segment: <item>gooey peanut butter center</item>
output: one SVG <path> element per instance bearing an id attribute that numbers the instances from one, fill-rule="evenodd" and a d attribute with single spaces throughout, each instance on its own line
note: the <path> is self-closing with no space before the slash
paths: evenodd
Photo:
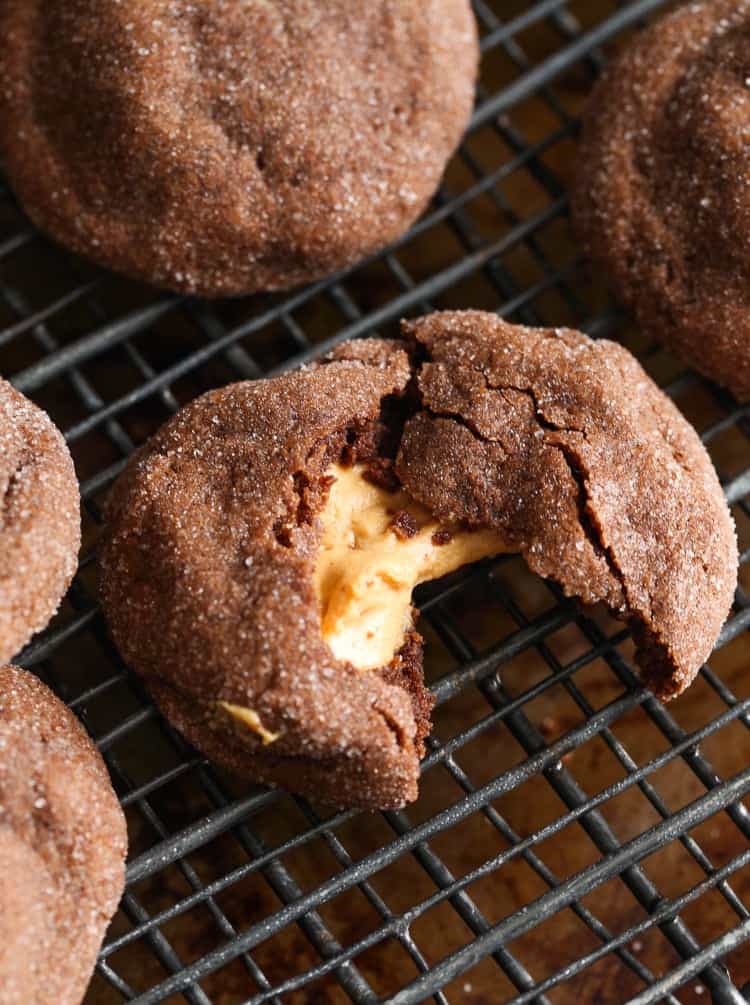
<path id="1" fill-rule="evenodd" d="M 446 575 L 463 565 L 510 550 L 496 531 L 447 528 L 404 491 L 390 492 L 366 480 L 364 466 L 344 467 L 336 464 L 328 472 L 335 480 L 320 516 L 323 532 L 314 575 L 314 585 L 320 606 L 322 635 L 336 657 L 363 671 L 386 666 L 398 651 L 411 624 L 411 595 L 416 585 Z"/>

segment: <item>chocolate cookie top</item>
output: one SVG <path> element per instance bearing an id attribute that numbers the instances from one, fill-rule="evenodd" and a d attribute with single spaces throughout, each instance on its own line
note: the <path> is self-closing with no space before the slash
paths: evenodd
<path id="1" fill-rule="evenodd" d="M 11 666 L 0 669 L 0 997 L 4 1005 L 79 1004 L 91 976 L 102 937 L 123 891 L 126 842 L 125 821 L 102 759 L 73 714 L 34 676 Z"/>
<path id="2" fill-rule="evenodd" d="M 424 208 L 464 130 L 472 108 L 478 55 L 476 27 L 468 0 L 378 0 L 354 6 L 346 0 L 252 0 L 243 4 L 227 0 L 76 0 L 54 5 L 35 0 L 7 0 L 0 11 L 0 33 L 6 42 L 0 55 L 0 154 L 13 187 L 33 220 L 57 240 L 115 270 L 176 290 L 215 296 L 287 287 L 345 266 L 400 235 Z"/>
<path id="3" fill-rule="evenodd" d="M 440 517 L 496 529 L 523 555 L 532 570 L 559 583 L 567 594 L 591 605 L 600 601 L 633 625 L 644 680 L 661 699 L 673 697 L 687 686 L 710 653 L 731 606 L 738 564 L 734 526 L 712 464 L 695 431 L 625 349 L 609 341 L 593 341 L 576 331 L 518 328 L 482 312 L 435 313 L 406 327 L 406 333 L 417 339 L 427 355 L 417 378 L 422 409 L 405 424 L 396 471 L 408 491 Z"/>
<path id="4" fill-rule="evenodd" d="M 738 563 L 733 525 L 709 458 L 693 430 L 624 348 L 573 332 L 517 328 L 481 312 L 436 314 L 406 326 L 404 343 L 370 340 L 342 344 L 325 363 L 272 380 L 240 384 L 207 394 L 180 411 L 133 460 L 112 491 L 101 557 L 101 594 L 112 632 L 126 659 L 144 676 L 167 716 L 210 756 L 257 779 L 276 782 L 341 805 L 392 806 L 413 798 L 430 702 L 421 680 L 420 641 L 398 608 L 408 609 L 411 586 L 482 556 L 520 550 L 532 568 L 588 603 L 603 602 L 634 625 L 645 681 L 664 699 L 685 688 L 709 653 L 731 604 Z M 389 663 L 380 644 L 393 628 L 404 644 Z"/>
<path id="5" fill-rule="evenodd" d="M 45 627 L 56 610 L 74 575 L 80 543 L 79 491 L 72 460 L 62 437 L 47 415 L 0 378 L 0 665 L 18 652 L 34 633 Z"/>
<path id="6" fill-rule="evenodd" d="M 636 37 L 608 69 L 595 90 L 585 120 L 572 201 L 575 227 L 592 258 L 603 267 L 620 299 L 634 311 L 642 328 L 677 349 L 693 367 L 730 388 L 741 400 L 750 397 L 750 143 L 750 93 L 747 68 L 750 3 L 746 0 L 710 0 L 684 5 Z"/>

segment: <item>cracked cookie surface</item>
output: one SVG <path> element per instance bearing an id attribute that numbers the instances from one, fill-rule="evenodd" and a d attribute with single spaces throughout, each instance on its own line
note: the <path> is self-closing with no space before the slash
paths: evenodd
<path id="1" fill-rule="evenodd" d="M 69 0 L 55 5 L 36 0 L 5 0 L 0 9 L 0 33 L 7 42 L 0 54 L 0 150 L 9 181 L 34 222 L 59 241 L 105 266 L 171 289 L 215 297 L 288 287 L 342 268 L 398 237 L 419 214 L 433 193 L 471 115 L 478 60 L 477 31 L 469 0 L 378 0 L 354 5 L 348 0 L 206 0 Z"/>
<path id="2" fill-rule="evenodd" d="M 0 378 L 0 665 L 13 657 L 34 634 L 45 627 L 55 612 L 74 575 L 80 543 L 79 491 L 72 460 L 62 437 L 47 415 Z"/>
<path id="3" fill-rule="evenodd" d="M 421 678 L 421 643 L 407 609 L 402 628 L 403 644 L 387 665 L 373 668 L 372 647 L 363 643 L 360 670 L 353 618 L 360 611 L 364 634 L 391 605 L 418 579 L 500 551 L 520 551 L 534 571 L 558 581 L 567 594 L 592 604 L 601 601 L 634 625 L 644 679 L 663 699 L 686 687 L 710 651 L 731 603 L 738 561 L 733 525 L 709 458 L 694 431 L 625 349 L 572 332 L 518 328 L 480 311 L 434 314 L 404 326 L 404 341 L 365 340 L 342 344 L 323 362 L 273 380 L 239 384 L 207 394 L 185 408 L 135 457 L 112 491 L 100 564 L 103 605 L 122 654 L 144 677 L 166 715 L 208 756 L 253 779 L 275 783 L 338 805 L 392 807 L 413 799 L 432 701 Z M 337 621 L 347 629 L 335 654 L 325 640 L 331 614 L 321 602 L 320 584 L 333 577 Z M 357 525 L 341 524 L 341 541 L 354 549 L 349 563 L 331 526 L 329 500 L 335 513 L 356 510 Z M 386 600 L 371 622 L 368 601 L 379 592 Z M 342 470 L 350 470 L 354 484 L 343 498 Z M 362 491 L 360 472 L 379 490 Z"/>
<path id="4" fill-rule="evenodd" d="M 606 70 L 595 90 L 586 113 L 571 198 L 574 226 L 591 258 L 602 267 L 620 301 L 633 310 L 642 329 L 677 350 L 696 369 L 730 388 L 742 401 L 750 398 L 750 292 L 750 91 L 748 87 L 748 33 L 750 29 L 750 2 L 746 0 L 706 0 L 681 6 L 633 38 Z"/>
<path id="5" fill-rule="evenodd" d="M 103 761 L 74 715 L 33 675 L 13 667 L 0 668 L 0 999 L 4 1005 L 79 1005 L 94 968 L 97 952 L 124 887 L 124 861 L 127 841 L 125 821 Z"/>

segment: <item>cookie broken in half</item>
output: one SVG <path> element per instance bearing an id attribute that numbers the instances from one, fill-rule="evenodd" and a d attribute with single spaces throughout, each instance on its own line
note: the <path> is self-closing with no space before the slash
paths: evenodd
<path id="1" fill-rule="evenodd" d="M 144 678 L 165 714 L 201 751 L 236 772 L 341 806 L 394 807 L 414 799 L 432 701 L 421 676 L 422 647 L 410 598 L 414 586 L 484 557 L 519 551 L 532 569 L 589 605 L 601 601 L 633 626 L 643 680 L 665 700 L 685 689 L 707 657 L 730 608 L 738 565 L 734 528 L 715 471 L 696 433 L 624 348 L 573 331 L 517 328 L 488 313 L 469 312 L 435 314 L 403 326 L 404 341 L 366 340 L 342 344 L 326 361 L 272 380 L 238 384 L 205 395 L 182 410 L 137 454 L 113 489 L 101 559 L 101 594 L 112 632 L 124 656 Z"/>

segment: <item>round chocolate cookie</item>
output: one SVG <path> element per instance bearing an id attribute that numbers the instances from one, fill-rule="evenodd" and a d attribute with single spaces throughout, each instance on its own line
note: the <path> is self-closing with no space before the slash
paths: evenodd
<path id="1" fill-rule="evenodd" d="M 465 128 L 472 110 L 478 58 L 477 30 L 468 0 L 380 0 L 354 5 L 348 0 L 202 0 L 75 0 L 52 5 L 38 0 L 7 0 L 0 7 L 0 154 L 13 189 L 36 224 L 62 243 L 117 271 L 175 290 L 215 297 L 288 287 L 345 267 L 400 235 L 424 208 Z"/>
<path id="2" fill-rule="evenodd" d="M 738 561 L 733 526 L 715 473 L 696 434 L 625 349 L 572 332 L 516 328 L 482 312 L 436 314 L 405 327 L 403 342 L 368 340 L 343 344 L 324 363 L 268 381 L 238 384 L 205 395 L 182 410 L 133 459 L 112 492 L 101 558 L 101 597 L 116 641 L 126 659 L 143 675 L 167 717 L 209 756 L 237 772 L 341 805 L 389 808 L 414 798 L 431 703 L 421 676 L 421 640 L 414 629 L 413 587 L 478 559 L 509 551 L 522 552 L 531 567 L 587 603 L 603 602 L 634 625 L 644 679 L 664 699 L 685 688 L 708 655 L 731 605 Z"/>
<path id="3" fill-rule="evenodd" d="M 591 257 L 602 266 L 620 300 L 634 311 L 642 329 L 677 349 L 693 367 L 731 389 L 741 400 L 750 398 L 750 143 L 750 89 L 748 85 L 748 60 L 750 56 L 750 3 L 746 0 L 710 0 L 684 5 L 636 37 L 608 69 L 595 90 L 585 120 L 572 201 L 574 225 Z"/>
<path id="4" fill-rule="evenodd" d="M 18 652 L 34 633 L 45 627 L 55 612 L 74 575 L 80 543 L 79 489 L 72 460 L 62 437 L 47 415 L 0 378 L 0 665 Z"/>
<path id="5" fill-rule="evenodd" d="M 74 715 L 34 676 L 14 667 L 0 668 L 0 1000 L 3 1005 L 79 1005 L 91 976 L 101 941 L 124 888 L 124 862 L 127 840 L 125 821 L 102 759 Z"/>

